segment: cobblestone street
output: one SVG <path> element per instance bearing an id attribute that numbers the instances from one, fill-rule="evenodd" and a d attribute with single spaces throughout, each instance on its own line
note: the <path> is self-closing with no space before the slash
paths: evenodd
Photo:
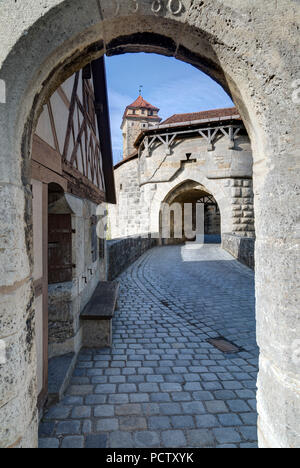
<path id="1" fill-rule="evenodd" d="M 258 350 L 255 337 L 254 273 L 240 264 L 218 246 L 209 244 L 197 249 L 192 245 L 156 248 L 146 253 L 118 279 L 121 283 L 119 304 L 113 323 L 113 349 L 81 350 L 71 384 L 63 401 L 49 410 L 40 426 L 40 447 L 63 448 L 202 447 L 230 447 L 253 448 L 257 446 L 256 382 L 258 362 Z M 242 349 L 238 354 L 225 354 L 207 342 L 208 338 L 224 337 Z"/>

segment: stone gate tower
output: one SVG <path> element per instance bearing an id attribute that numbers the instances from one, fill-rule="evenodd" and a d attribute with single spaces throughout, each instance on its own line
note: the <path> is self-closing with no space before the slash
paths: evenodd
<path id="1" fill-rule="evenodd" d="M 140 95 L 132 104 L 126 107 L 123 118 L 121 128 L 123 135 L 123 158 L 125 159 L 136 151 L 134 144 L 141 131 L 150 127 L 151 125 L 160 123 L 162 119 L 158 116 L 159 109 L 149 103 Z"/>

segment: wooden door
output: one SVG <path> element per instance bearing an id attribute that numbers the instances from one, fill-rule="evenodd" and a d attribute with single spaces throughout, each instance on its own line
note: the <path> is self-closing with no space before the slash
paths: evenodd
<path id="1" fill-rule="evenodd" d="M 71 214 L 49 214 L 48 223 L 48 262 L 49 284 L 68 282 L 72 281 L 72 223 Z"/>

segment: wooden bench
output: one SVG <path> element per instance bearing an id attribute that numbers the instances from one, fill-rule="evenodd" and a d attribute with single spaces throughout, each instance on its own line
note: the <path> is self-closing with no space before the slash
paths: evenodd
<path id="1" fill-rule="evenodd" d="M 119 284 L 116 282 L 100 282 L 97 287 L 91 299 L 81 314 L 80 318 L 83 322 L 83 346 L 86 347 L 91 348 L 112 347 L 112 321 L 117 304 L 119 288 Z"/>

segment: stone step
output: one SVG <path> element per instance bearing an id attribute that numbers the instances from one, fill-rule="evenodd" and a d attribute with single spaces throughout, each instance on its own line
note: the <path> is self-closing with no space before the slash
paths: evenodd
<path id="1" fill-rule="evenodd" d="M 69 384 L 76 365 L 76 353 L 70 353 L 57 357 L 51 358 L 49 361 L 48 374 L 48 399 L 47 406 L 50 406 L 59 402 L 60 402 Z"/>

